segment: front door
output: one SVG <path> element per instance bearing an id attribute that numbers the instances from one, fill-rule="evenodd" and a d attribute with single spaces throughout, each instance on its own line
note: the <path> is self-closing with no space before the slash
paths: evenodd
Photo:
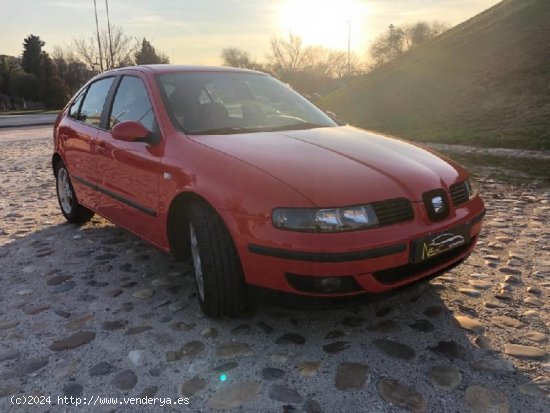
<path id="1" fill-rule="evenodd" d="M 163 238 L 162 225 L 158 225 L 157 217 L 158 201 L 158 187 L 162 169 L 160 161 L 164 147 L 149 96 L 144 82 L 141 77 L 125 75 L 121 78 L 114 96 L 106 129 L 99 132 L 97 140 L 98 168 L 100 179 L 101 195 L 100 213 L 120 225 L 139 234 L 154 243 L 161 244 Z M 157 144 L 150 144 L 143 142 L 127 142 L 114 139 L 110 131 L 117 123 L 130 120 L 137 121 L 160 136 Z"/>

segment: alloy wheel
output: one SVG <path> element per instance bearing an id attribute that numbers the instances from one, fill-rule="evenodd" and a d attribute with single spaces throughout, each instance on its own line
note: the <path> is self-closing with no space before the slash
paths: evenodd
<path id="1" fill-rule="evenodd" d="M 57 179 L 57 190 L 60 203 L 63 210 L 66 214 L 70 214 L 72 210 L 73 204 L 73 193 L 71 188 L 68 174 L 66 169 L 62 167 L 59 169 Z"/>

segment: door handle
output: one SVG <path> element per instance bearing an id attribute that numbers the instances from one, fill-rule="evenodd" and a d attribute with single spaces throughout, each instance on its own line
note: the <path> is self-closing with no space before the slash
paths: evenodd
<path id="1" fill-rule="evenodd" d="M 98 141 L 96 145 L 97 147 L 96 151 L 98 152 L 96 153 L 105 153 L 106 151 L 106 145 L 104 141 Z"/>

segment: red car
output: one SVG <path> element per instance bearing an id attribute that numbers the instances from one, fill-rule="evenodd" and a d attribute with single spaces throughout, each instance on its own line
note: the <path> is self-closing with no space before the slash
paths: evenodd
<path id="1" fill-rule="evenodd" d="M 95 77 L 74 96 L 58 118 L 54 128 L 55 150 L 52 161 L 61 211 L 69 222 L 85 223 L 95 212 L 136 234 L 162 250 L 193 261 L 198 298 L 203 311 L 210 316 L 234 315 L 245 307 L 247 286 L 318 298 L 358 296 L 389 291 L 441 273 L 461 262 L 472 252 L 481 229 L 484 207 L 467 172 L 454 162 L 405 141 L 348 126 L 342 126 L 289 87 L 264 73 L 228 68 L 157 65 L 116 69 Z"/>

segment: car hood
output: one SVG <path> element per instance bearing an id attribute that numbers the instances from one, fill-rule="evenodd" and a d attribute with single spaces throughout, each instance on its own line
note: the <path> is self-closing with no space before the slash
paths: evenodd
<path id="1" fill-rule="evenodd" d="M 289 185 L 317 206 L 323 207 L 349 205 L 400 197 L 405 197 L 413 201 L 422 201 L 422 193 L 435 188 L 447 187 L 458 180 L 466 177 L 466 173 L 457 165 L 432 152 L 407 142 L 349 126 L 292 131 L 221 135 L 197 135 L 188 137 L 196 142 L 240 160 Z"/>

